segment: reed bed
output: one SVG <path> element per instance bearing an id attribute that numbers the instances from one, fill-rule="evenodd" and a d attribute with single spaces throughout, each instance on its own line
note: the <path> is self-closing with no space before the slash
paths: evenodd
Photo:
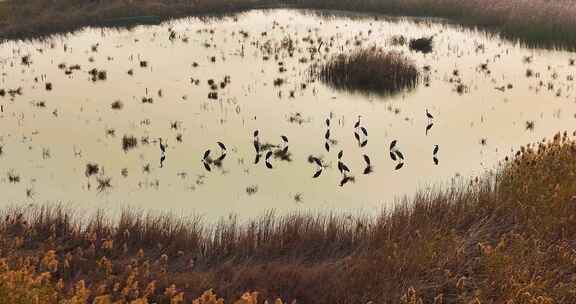
<path id="1" fill-rule="evenodd" d="M 258 291 L 260 302 L 280 298 L 287 302 L 310 303 L 533 303 L 576 303 L 576 245 L 573 240 L 576 232 L 576 143 L 565 135 L 557 135 L 552 140 L 522 148 L 517 154 L 504 162 L 499 173 L 435 192 L 421 193 L 392 210 L 373 217 L 359 217 L 325 214 L 298 214 L 278 216 L 271 212 L 241 225 L 233 216 L 214 224 L 206 224 L 199 218 L 180 218 L 126 211 L 115 221 L 101 212 L 84 221 L 73 210 L 57 206 L 21 207 L 2 210 L 0 225 L 0 303 L 218 303 L 211 292 L 203 295 L 213 300 L 191 302 L 210 289 L 229 303 L 256 303 L 252 291 Z"/>
<path id="2" fill-rule="evenodd" d="M 381 94 L 393 94 L 416 87 L 419 79 L 419 71 L 413 63 L 401 54 L 396 52 L 386 52 L 382 50 L 374 48 L 356 50 L 350 54 L 342 54 L 335 56 L 321 66 L 313 69 L 317 77 L 326 83 L 338 89 L 345 89 L 347 90 Z"/>

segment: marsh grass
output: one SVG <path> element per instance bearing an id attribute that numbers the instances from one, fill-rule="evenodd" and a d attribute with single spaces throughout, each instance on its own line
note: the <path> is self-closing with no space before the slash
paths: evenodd
<path id="1" fill-rule="evenodd" d="M 114 221 L 102 211 L 83 221 L 75 211 L 57 206 L 22 207 L 1 210 L 0 226 L 0 303 L 38 303 L 26 299 L 40 298 L 42 303 L 128 303 L 189 303 L 211 287 L 227 301 L 238 299 L 245 291 L 258 290 L 261 300 L 279 297 L 289 302 L 296 298 L 299 303 L 512 303 L 576 303 L 576 245 L 573 240 L 576 231 L 576 143 L 564 135 L 557 135 L 552 140 L 522 148 L 509 160 L 505 161 L 497 174 L 433 192 L 423 192 L 393 209 L 373 217 L 364 217 L 328 214 L 296 214 L 279 216 L 269 213 L 242 224 L 234 216 L 209 225 L 200 219 L 146 214 L 127 209 Z"/>
<path id="2" fill-rule="evenodd" d="M 461 24 L 470 27 L 485 29 L 498 33 L 504 38 L 517 41 L 530 47 L 564 48 L 572 50 L 576 49 L 576 33 L 570 29 L 576 28 L 576 2 L 569 0 L 431 0 L 388 0 L 384 1 L 362 0 L 351 1 L 341 0 L 293 0 L 288 2 L 295 7 L 313 9 L 342 10 L 360 12 L 378 13 L 396 16 L 435 17 L 444 18 L 452 22 Z"/>
<path id="3" fill-rule="evenodd" d="M 128 151 L 137 147 L 138 143 L 138 139 L 135 137 L 131 135 L 124 135 L 122 139 L 122 149 L 124 152 L 128 152 Z"/>
<path id="4" fill-rule="evenodd" d="M 350 54 L 341 54 L 333 57 L 321 66 L 313 68 L 313 74 L 324 82 L 338 89 L 388 95 L 415 88 L 419 80 L 419 71 L 413 63 L 401 54 L 396 52 L 388 52 L 375 48 L 356 50 Z"/>
<path id="5" fill-rule="evenodd" d="M 411 50 L 418 51 L 424 53 L 428 53 L 432 52 L 433 48 L 433 37 L 424 37 L 416 39 L 411 39 L 409 43 L 409 47 Z"/>
<path id="6" fill-rule="evenodd" d="M 126 20 L 130 20 L 129 26 L 140 23 L 147 23 L 149 19 L 165 21 L 170 18 L 205 15 L 215 15 L 239 12 L 255 8 L 270 7 L 289 7 L 314 9 L 343 10 L 405 16 L 440 17 L 468 26 L 485 28 L 500 33 L 506 38 L 520 41 L 528 46 L 539 47 L 558 47 L 576 49 L 576 17 L 576 2 L 569 0 L 390 0 L 383 1 L 363 0 L 350 1 L 344 0 L 198 0 L 194 1 L 180 0 L 118 0 L 96 1 L 72 0 L 51 1 L 43 0 L 8 0 L 0 3 L 0 39 L 16 39 L 40 37 L 56 33 L 65 33 L 74 31 L 84 26 L 123 26 Z M 146 18 L 132 18 L 142 16 Z"/>
<path id="7" fill-rule="evenodd" d="M 0 21 L 0 39 L 17 39 L 40 38 L 54 34 L 73 32 L 85 26 L 97 26 L 119 28 L 128 28 L 141 24 L 157 24 L 172 18 L 200 15 L 223 14 L 238 12 L 254 7 L 259 1 L 247 0 L 198 0 L 194 1 L 180 0 L 98 0 L 91 1 L 85 0 L 68 0 L 58 1 L 36 0 L 8 0 L 4 2 L 0 1 L 0 16 L 4 16 Z"/>

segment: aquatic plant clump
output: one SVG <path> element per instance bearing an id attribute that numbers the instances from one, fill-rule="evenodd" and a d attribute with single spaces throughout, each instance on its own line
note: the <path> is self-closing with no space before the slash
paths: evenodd
<path id="1" fill-rule="evenodd" d="M 409 43 L 409 48 L 414 51 L 417 51 L 423 53 L 428 53 L 432 52 L 433 48 L 433 37 L 424 37 L 416 39 L 411 39 Z"/>
<path id="2" fill-rule="evenodd" d="M 369 93 L 383 94 L 387 95 L 396 93 L 405 90 L 415 88 L 419 81 L 420 74 L 415 64 L 398 52 L 387 52 L 373 48 L 370 49 L 363 49 L 350 54 L 343 54 L 335 56 L 323 65 L 315 69 L 318 78 L 328 84 L 336 88 Z"/>

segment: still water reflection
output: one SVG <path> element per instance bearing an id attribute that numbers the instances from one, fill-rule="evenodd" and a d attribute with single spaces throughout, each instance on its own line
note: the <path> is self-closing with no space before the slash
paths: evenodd
<path id="1" fill-rule="evenodd" d="M 491 171 L 511 150 L 561 131 L 574 129 L 576 106 L 572 80 L 576 70 L 569 52 L 528 49 L 489 35 L 445 24 L 409 19 L 388 19 L 366 15 L 316 14 L 292 10 L 254 11 L 218 20 L 183 19 L 159 26 L 143 26 L 128 30 L 87 29 L 72 35 L 31 42 L 8 42 L 0 45 L 0 89 L 5 89 L 0 116 L 0 188 L 3 204 L 69 203 L 85 210 L 134 208 L 203 214 L 208 220 L 234 213 L 243 218 L 255 216 L 271 208 L 280 213 L 309 210 L 376 212 L 393 204 L 396 198 Z M 321 63 L 335 54 L 373 46 L 400 51 L 413 60 L 426 78 L 417 89 L 392 96 L 373 96 L 337 91 L 310 78 L 310 65 Z M 428 54 L 417 53 L 398 43 L 399 34 L 408 39 L 433 35 L 434 51 Z M 284 158 L 263 154 L 255 165 L 254 130 L 262 147 L 289 148 Z M 389 144 L 395 139 L 405 159 L 403 168 L 394 170 L 398 163 L 389 157 Z M 358 116 L 367 132 L 367 144 L 360 148 L 353 132 Z M 343 176 L 338 169 L 338 151 L 354 179 L 340 187 Z M 325 149 L 326 118 L 330 118 L 330 153 Z M 312 177 L 321 167 L 308 159 L 312 156 L 322 159 L 323 171 L 317 179 Z M 369 157 L 374 172 L 365 176 L 366 161 L 364 155 Z M 432 120 L 426 116 L 426 109 L 435 117 L 427 136 L 424 129 Z M 438 145 L 438 165 L 433 164 L 433 146 Z M 159 138 L 166 150 L 162 164 Z M 212 162 L 225 153 L 225 158 L 217 165 Z M 206 150 L 211 150 L 208 161 L 202 159 Z M 225 152 L 216 142 L 225 144 Z M 324 42 L 318 53 L 319 40 Z"/>

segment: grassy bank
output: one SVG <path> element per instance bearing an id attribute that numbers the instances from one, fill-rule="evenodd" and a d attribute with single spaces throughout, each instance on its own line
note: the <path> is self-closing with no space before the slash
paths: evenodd
<path id="1" fill-rule="evenodd" d="M 354 1 L 332 0 L 288 0 L 295 5 L 308 8 L 329 9 L 336 9 L 366 12 L 374 12 L 392 15 L 445 18 L 451 21 L 468 26 L 477 27 L 501 33 L 503 37 L 514 40 L 519 40 L 529 46 L 540 47 L 559 47 L 571 49 L 576 49 L 576 33 L 570 29 L 576 28 L 576 21 L 573 17 L 576 13 L 576 2 L 569 0 L 358 0 Z"/>
<path id="2" fill-rule="evenodd" d="M 197 219 L 149 216 L 127 212 L 114 224 L 102 215 L 93 217 L 86 226 L 80 225 L 73 211 L 56 208 L 29 208 L 18 210 L 4 210 L 0 226 L 0 303 L 94 303 L 161 303 L 189 303 L 211 288 L 229 304 L 247 291 L 258 291 L 260 300 L 281 298 L 287 302 L 310 303 L 510 303 L 540 304 L 576 302 L 576 157 L 576 143 L 559 134 L 553 141 L 523 149 L 510 161 L 505 161 L 496 179 L 480 179 L 436 193 L 424 193 L 389 213 L 370 218 L 323 215 L 264 216 L 242 226 L 230 218 L 215 225 L 204 225 Z M 246 294 L 242 303 L 253 303 Z"/>
<path id="3" fill-rule="evenodd" d="M 160 20 L 197 15 L 228 13 L 234 13 L 254 7 L 259 0 L 62 0 L 58 1 L 44 0 L 9 0 L 0 3 L 0 25 L 0 38 L 13 39 L 40 37 L 56 33 L 65 33 L 73 31 L 85 26 L 115 26 L 115 20 L 128 17 L 155 16 Z M 118 26 L 123 26 L 125 22 L 119 22 Z M 134 24 L 138 24 L 138 20 L 134 20 Z"/>
<path id="4" fill-rule="evenodd" d="M 334 9 L 371 12 L 396 15 L 441 17 L 469 26 L 476 26 L 498 31 L 508 38 L 517 39 L 534 46 L 558 46 L 576 49 L 576 17 L 576 2 L 569 0 L 357 0 L 353 1 L 337 0 L 62 0 L 58 1 L 42 0 L 8 0 L 0 3 L 0 38 L 20 38 L 76 30 L 82 26 L 108 24 L 111 19 L 134 16 L 158 16 L 162 19 L 204 14 L 235 12 L 258 7 L 271 7 L 284 6 L 305 8 Z"/>

